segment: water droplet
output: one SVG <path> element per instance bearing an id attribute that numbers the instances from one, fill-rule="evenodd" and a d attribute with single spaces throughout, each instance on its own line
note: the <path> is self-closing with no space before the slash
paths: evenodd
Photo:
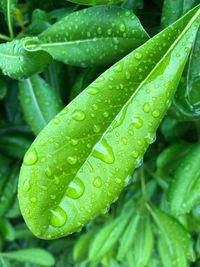
<path id="1" fill-rule="evenodd" d="M 52 215 L 50 221 L 51 225 L 55 227 L 60 227 L 64 225 L 66 221 L 67 217 L 66 213 L 65 212 L 62 208 L 58 207 L 54 209 L 51 209 L 50 211 Z"/>
<path id="2" fill-rule="evenodd" d="M 139 52 L 135 52 L 134 56 L 135 56 L 136 59 L 141 59 L 142 58 L 142 54 Z"/>
<path id="3" fill-rule="evenodd" d="M 91 95 L 95 95 L 95 94 L 99 93 L 100 90 L 96 87 L 91 87 L 90 85 L 87 89 L 87 93 Z"/>
<path id="4" fill-rule="evenodd" d="M 106 110 L 103 114 L 103 115 L 105 118 L 109 116 L 109 114 Z"/>
<path id="5" fill-rule="evenodd" d="M 153 109 L 152 116 L 156 118 L 160 116 L 160 110 L 159 109 L 155 109 L 154 111 Z"/>
<path id="6" fill-rule="evenodd" d="M 91 197 L 93 199 L 95 199 L 96 195 L 93 193 Z"/>
<path id="7" fill-rule="evenodd" d="M 143 107 L 143 111 L 147 113 L 150 111 L 150 107 L 148 103 L 144 103 Z"/>
<path id="8" fill-rule="evenodd" d="M 120 31 L 124 32 L 126 29 L 126 27 L 124 23 L 121 23 L 119 28 L 120 30 Z"/>
<path id="9" fill-rule="evenodd" d="M 56 176 L 55 175 L 54 184 L 57 185 L 60 183 L 60 179 Z"/>
<path id="10" fill-rule="evenodd" d="M 137 158 L 139 154 L 137 150 L 133 150 L 131 154 L 132 157 Z"/>
<path id="11" fill-rule="evenodd" d="M 52 120 L 54 124 L 59 124 L 60 121 L 58 117 L 54 117 L 56 118 L 52 118 L 54 119 Z"/>
<path id="12" fill-rule="evenodd" d="M 131 76 L 130 72 L 126 71 L 125 74 L 126 79 L 129 80 Z"/>
<path id="13" fill-rule="evenodd" d="M 141 128 L 143 125 L 143 120 L 142 119 L 138 117 L 134 117 L 132 122 L 133 126 L 137 128 Z"/>
<path id="14" fill-rule="evenodd" d="M 98 176 L 94 178 L 93 183 L 94 187 L 99 188 L 100 188 L 102 184 L 100 176 Z"/>
<path id="15" fill-rule="evenodd" d="M 122 140 L 123 144 L 126 145 L 127 143 L 127 138 L 123 137 Z"/>
<path id="16" fill-rule="evenodd" d="M 93 125 L 93 130 L 95 133 L 99 133 L 101 128 L 100 127 L 99 125 Z"/>
<path id="17" fill-rule="evenodd" d="M 60 113 L 60 115 L 64 115 L 68 113 L 68 108 L 66 106 Z"/>
<path id="18" fill-rule="evenodd" d="M 111 146 L 110 147 L 104 138 L 102 141 L 98 143 L 94 150 L 92 155 L 97 158 L 105 162 L 106 163 L 110 164 L 113 163 L 115 159 Z"/>
<path id="19" fill-rule="evenodd" d="M 116 120 L 117 121 L 114 121 L 113 125 L 113 129 L 121 125 L 123 122 L 126 115 L 126 113 L 128 106 L 124 106 L 126 107 L 117 115 Z"/>
<path id="20" fill-rule="evenodd" d="M 50 197 L 52 200 L 56 199 L 56 195 L 50 195 Z"/>
<path id="21" fill-rule="evenodd" d="M 31 186 L 30 185 L 30 181 L 28 179 L 24 181 L 23 187 L 23 191 L 26 192 L 30 190 Z"/>
<path id="22" fill-rule="evenodd" d="M 98 105 L 97 104 L 93 104 L 92 107 L 93 110 L 98 110 Z"/>
<path id="23" fill-rule="evenodd" d="M 47 189 L 47 186 L 42 185 L 40 188 L 44 191 L 48 190 Z"/>
<path id="24" fill-rule="evenodd" d="M 47 177 L 51 177 L 52 175 L 52 171 L 50 167 L 48 167 L 45 169 L 45 173 Z"/>
<path id="25" fill-rule="evenodd" d="M 72 114 L 73 119 L 78 120 L 76 121 L 81 121 L 85 119 L 85 113 L 83 111 L 79 110 L 75 110 Z"/>
<path id="26" fill-rule="evenodd" d="M 37 199 L 36 197 L 33 197 L 30 199 L 32 203 L 36 203 Z"/>
<path id="27" fill-rule="evenodd" d="M 121 184 L 122 183 L 122 179 L 116 177 L 115 180 L 115 181 L 117 184 Z"/>
<path id="28" fill-rule="evenodd" d="M 30 213 L 30 210 L 27 208 L 25 208 L 25 213 L 28 214 Z"/>
<path id="29" fill-rule="evenodd" d="M 120 61 L 113 66 L 113 71 L 116 72 L 121 72 L 123 69 L 123 63 L 124 65 L 123 61 Z"/>
<path id="30" fill-rule="evenodd" d="M 77 160 L 77 156 L 69 156 L 67 159 L 68 163 L 72 165 L 76 164 Z"/>
<path id="31" fill-rule="evenodd" d="M 84 184 L 83 183 L 79 178 L 75 177 L 73 181 L 72 180 L 68 186 L 66 193 L 67 196 L 73 199 L 77 199 L 83 195 L 85 188 Z"/>
<path id="32" fill-rule="evenodd" d="M 37 153 L 34 147 L 31 147 L 26 153 L 24 157 L 24 159 L 23 163 L 26 165 L 32 165 L 37 162 L 38 159 L 37 154 Z"/>
<path id="33" fill-rule="evenodd" d="M 71 139 L 71 144 L 74 146 L 78 144 L 78 139 Z"/>
<path id="34" fill-rule="evenodd" d="M 128 131 L 129 135 L 133 136 L 134 135 L 134 131 L 131 129 Z"/>

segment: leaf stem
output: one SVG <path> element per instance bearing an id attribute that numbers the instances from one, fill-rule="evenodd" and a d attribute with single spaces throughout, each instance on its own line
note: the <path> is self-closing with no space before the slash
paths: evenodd
<path id="1" fill-rule="evenodd" d="M 11 41 L 11 38 L 5 35 L 1 34 L 0 35 L 0 39 L 7 41 Z"/>
<path id="2" fill-rule="evenodd" d="M 10 35 L 11 41 L 14 37 L 13 29 L 12 25 L 10 13 L 10 2 L 8 2 L 7 6 L 8 4 L 7 9 L 7 13 L 8 27 Z"/>
<path id="3" fill-rule="evenodd" d="M 159 186 L 165 191 L 168 189 L 168 186 L 167 182 L 166 182 L 159 176 L 150 170 L 149 168 L 145 167 L 145 169 L 154 179 Z"/>
<path id="4" fill-rule="evenodd" d="M 141 166 L 140 171 L 141 182 L 142 192 L 143 199 L 147 198 L 146 197 L 146 192 L 145 183 L 144 172 L 144 168 L 145 167 Z"/>

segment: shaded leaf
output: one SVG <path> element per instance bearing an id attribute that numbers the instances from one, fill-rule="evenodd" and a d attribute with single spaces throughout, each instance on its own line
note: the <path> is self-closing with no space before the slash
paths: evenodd
<path id="1" fill-rule="evenodd" d="M 113 63 L 132 50 L 145 42 L 149 38 L 136 16 L 131 11 L 122 9 L 122 8 L 111 6 L 109 7 L 106 6 L 102 7 L 93 7 L 74 12 L 60 20 L 38 36 L 39 40 L 35 40 L 25 41 L 24 45 L 27 50 L 36 51 L 45 51 L 51 54 L 54 59 L 71 65 L 86 67 L 88 66 L 103 65 Z"/>
<path id="2" fill-rule="evenodd" d="M 19 82 L 19 96 L 20 102 L 24 115 L 26 121 L 36 135 L 44 128 L 47 124 L 63 107 L 62 101 L 51 87 L 38 75 L 35 75 L 30 78 Z"/>

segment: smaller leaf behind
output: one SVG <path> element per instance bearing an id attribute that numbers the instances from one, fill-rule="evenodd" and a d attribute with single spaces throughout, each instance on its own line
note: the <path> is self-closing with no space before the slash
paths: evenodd
<path id="1" fill-rule="evenodd" d="M 199 166 L 200 156 L 200 143 L 197 143 L 190 151 L 182 160 L 175 172 L 174 177 L 171 183 L 169 190 L 169 198 L 171 205 L 171 210 L 173 214 L 177 216 L 189 212 L 200 199 L 200 170 Z"/>
<path id="2" fill-rule="evenodd" d="M 25 40 L 24 45 L 25 49 L 33 51 L 47 51 L 56 60 L 60 61 L 66 64 L 83 67 L 110 64 L 115 62 L 134 49 L 142 44 L 150 38 L 143 28 L 138 19 L 130 10 L 126 10 L 119 7 L 111 6 L 104 6 L 102 7 L 92 7 L 78 11 L 66 16 L 43 32 L 38 36 L 39 40 L 30 42 Z"/>
<path id="3" fill-rule="evenodd" d="M 22 79 L 27 78 L 33 75 L 33 74 L 42 72 L 51 62 L 52 58 L 49 54 L 43 51 L 26 51 L 23 47 L 23 42 L 31 39 L 29 38 L 25 38 L 20 40 L 16 40 L 2 44 L 0 44 L 0 67 L 5 76 L 6 75 L 7 75 L 14 79 Z"/>
<path id="4" fill-rule="evenodd" d="M 63 107 L 62 101 L 52 88 L 38 75 L 35 75 L 30 78 L 19 82 L 19 96 L 20 102 L 26 121 L 36 135 L 44 128 L 47 124 Z"/>

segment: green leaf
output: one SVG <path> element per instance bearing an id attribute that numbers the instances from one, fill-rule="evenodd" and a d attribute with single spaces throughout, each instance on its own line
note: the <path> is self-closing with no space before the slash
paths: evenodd
<path id="1" fill-rule="evenodd" d="M 147 217 L 142 217 L 138 228 L 136 234 L 134 241 L 134 246 L 133 244 L 132 252 L 134 255 L 134 262 L 135 262 L 134 266 L 137 267 L 142 267 L 146 266 L 151 256 L 153 248 L 154 243 L 154 239 L 152 229 L 152 225 L 149 216 L 145 216 Z"/>
<path id="2" fill-rule="evenodd" d="M 6 96 L 7 90 L 7 84 L 5 80 L 1 77 L 0 80 L 0 100 L 1 100 Z"/>
<path id="3" fill-rule="evenodd" d="M 168 239 L 168 243 L 165 239 L 159 238 L 158 241 L 158 251 L 160 255 L 161 260 L 163 265 L 163 267 L 185 267 L 189 266 L 187 262 L 187 260 L 183 251 L 178 247 L 176 247 L 176 245 L 170 243 Z"/>
<path id="4" fill-rule="evenodd" d="M 67 0 L 73 3 L 74 3 L 82 5 L 88 5 L 92 6 L 101 5 L 111 5 L 118 2 L 124 1 L 126 0 Z"/>
<path id="5" fill-rule="evenodd" d="M 94 229 L 89 231 L 81 235 L 76 242 L 74 247 L 73 250 L 73 258 L 75 262 L 79 262 L 84 260 L 87 259 L 89 247 L 93 238 L 94 238 L 95 232 L 99 229 L 97 228 Z"/>
<path id="6" fill-rule="evenodd" d="M 21 262 L 38 264 L 40 265 L 47 266 L 51 266 L 55 264 L 55 261 L 52 255 L 47 251 L 43 249 L 39 248 L 31 248 L 29 249 L 22 249 L 17 251 L 13 251 L 2 253 L 0 253 L 0 257 L 2 256 L 7 258 L 13 260 Z"/>
<path id="7" fill-rule="evenodd" d="M 90 66 L 110 64 L 115 62 L 134 49 L 149 39 L 148 35 L 143 28 L 138 19 L 131 11 L 112 6 L 105 6 L 103 7 L 93 7 L 74 12 L 60 20 L 38 36 L 39 40 L 25 41 L 23 46 L 29 51 L 46 51 L 56 60 L 72 65 L 85 67 Z"/>
<path id="8" fill-rule="evenodd" d="M 29 147 L 30 147 L 31 143 L 31 139 L 24 136 L 14 134 L 14 133 L 10 134 L 0 136 L 0 152 L 4 153 L 6 155 L 18 158 L 22 158 Z"/>
<path id="9" fill-rule="evenodd" d="M 9 174 L 9 178 L 4 186 L 3 191 L 3 192 L 0 197 L 0 217 L 2 217 L 8 210 L 12 204 L 14 199 L 16 195 L 18 178 L 19 172 L 19 164 L 15 164 L 10 170 Z"/>
<path id="10" fill-rule="evenodd" d="M 24 115 L 26 121 L 36 135 L 44 128 L 47 124 L 63 107 L 62 101 L 49 85 L 38 75 L 35 75 L 30 78 L 19 82 L 19 96 L 20 102 Z"/>
<path id="11" fill-rule="evenodd" d="M 35 36 L 39 34 L 45 30 L 49 27 L 51 26 L 52 22 L 50 15 L 46 12 L 42 10 L 38 9 L 35 9 L 32 14 L 31 23 L 27 28 L 25 32 L 27 34 Z"/>
<path id="12" fill-rule="evenodd" d="M 13 17 L 14 9 L 17 4 L 18 0 L 0 0 L 0 5 L 2 8 L 7 22 L 11 38 L 13 38 L 14 37 L 13 32 Z"/>
<path id="13" fill-rule="evenodd" d="M 190 49 L 200 22 L 200 10 L 198 6 L 174 24 L 128 55 L 101 75 L 53 119 L 41 132 L 25 155 L 21 171 L 19 183 L 19 202 L 22 213 L 27 224 L 35 234 L 41 238 L 49 239 L 66 235 L 78 230 L 118 198 L 119 194 L 128 182 L 127 177 L 139 163 L 152 140 L 159 125 L 170 104 L 189 53 L 184 47 Z M 31 188 L 27 191 L 23 188 L 27 182 Z M 50 143 L 48 138 L 53 138 L 54 142 Z M 60 144 L 59 148 L 55 148 L 56 143 Z M 33 197 L 35 202 L 30 202 Z M 43 158 L 47 159 L 41 162 Z"/>
<path id="14" fill-rule="evenodd" d="M 153 206 L 146 206 L 149 210 L 151 215 L 157 226 L 159 231 L 158 232 L 159 236 L 164 241 L 166 248 L 166 252 L 168 251 L 170 257 L 173 259 L 172 262 L 177 260 L 180 258 L 178 257 L 186 256 L 190 261 L 194 261 L 195 259 L 195 255 L 193 249 L 193 241 L 190 235 L 182 225 L 175 218 L 160 210 Z M 177 255 L 175 254 L 180 254 L 181 256 Z"/>
<path id="15" fill-rule="evenodd" d="M 200 70 L 200 64 L 199 66 L 200 58 L 200 28 L 196 35 L 195 41 L 192 50 L 187 64 L 180 82 L 180 84 L 173 100 L 172 105 L 169 111 L 171 115 L 179 120 L 185 121 L 194 120 L 200 120 L 200 74 L 199 76 Z"/>
<path id="16" fill-rule="evenodd" d="M 131 247 L 135 238 L 136 232 L 137 230 L 138 232 L 138 225 L 140 222 L 140 217 L 137 213 L 137 215 L 134 215 L 134 216 L 130 221 L 125 231 L 124 232 L 120 242 L 120 245 L 118 250 L 117 259 L 121 261 L 126 255 Z"/>
<path id="17" fill-rule="evenodd" d="M 7 240 L 11 242 L 14 241 L 15 237 L 15 232 L 14 228 L 9 221 L 5 219 L 1 219 L 0 222 L 0 232 L 1 236 L 2 236 Z"/>
<path id="18" fill-rule="evenodd" d="M 119 216 L 115 219 L 114 219 L 99 231 L 94 238 L 90 246 L 89 255 L 89 259 L 93 261 L 97 261 L 99 260 L 115 246 L 124 230 L 130 218 L 133 214 L 129 212 L 128 214 Z"/>
<path id="19" fill-rule="evenodd" d="M 162 27 L 164 28 L 168 26 L 174 22 L 186 13 L 192 8 L 199 4 L 199 0 L 175 0 L 177 1 L 171 0 L 164 0 L 161 23 Z"/>
<path id="20" fill-rule="evenodd" d="M 175 172 L 173 179 L 170 186 L 169 193 L 169 197 L 171 206 L 171 210 L 176 216 L 187 213 L 191 210 L 196 203 L 200 201 L 200 185 L 199 187 L 200 179 L 200 170 L 199 166 L 200 154 L 200 143 L 197 143 L 190 151 L 182 160 Z"/>
<path id="21" fill-rule="evenodd" d="M 15 79 L 20 79 L 27 78 L 33 74 L 42 72 L 51 62 L 52 58 L 49 54 L 44 51 L 37 51 L 31 52 L 24 49 L 23 44 L 24 41 L 30 40 L 30 38 L 25 38 L 21 40 L 13 40 L 12 42 L 8 42 L 3 44 L 0 44 L 0 67 L 5 76 L 6 75 L 7 75 Z"/>

